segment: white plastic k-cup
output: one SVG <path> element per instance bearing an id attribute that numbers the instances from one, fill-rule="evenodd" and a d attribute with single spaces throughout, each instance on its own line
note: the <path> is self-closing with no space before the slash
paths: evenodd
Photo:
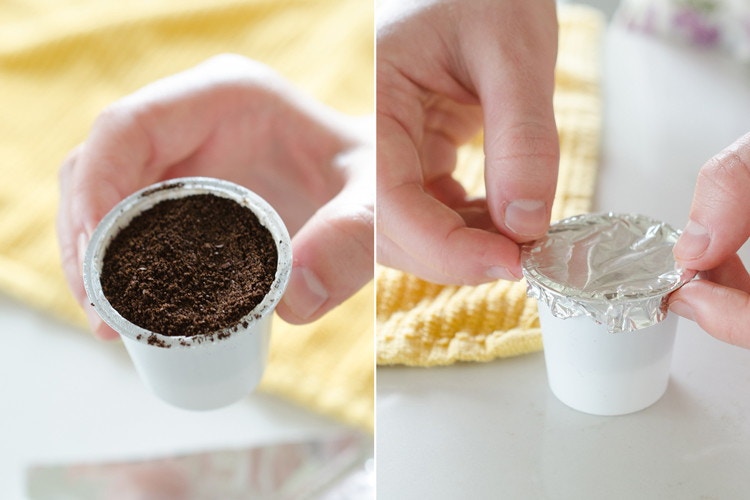
<path id="1" fill-rule="evenodd" d="M 267 361 L 272 315 L 286 288 L 292 268 L 292 255 L 290 237 L 280 217 L 270 205 L 250 190 L 227 181 L 211 178 L 191 177 L 170 180 L 152 185 L 129 196 L 112 209 L 102 220 L 94 231 L 84 259 L 83 276 L 86 292 L 93 307 L 104 321 L 119 333 L 141 379 L 159 399 L 178 407 L 193 410 L 205 410 L 219 408 L 237 401 L 252 391 L 261 380 Z M 270 232 L 276 244 L 278 256 L 275 278 L 268 293 L 258 305 L 235 325 L 215 332 L 190 336 L 168 336 L 146 330 L 122 317 L 111 305 L 103 293 L 100 278 L 103 260 L 110 242 L 133 218 L 162 201 L 201 194 L 210 194 L 230 199 L 251 210 Z"/>
<path id="2" fill-rule="evenodd" d="M 608 213 L 572 217 L 553 224 L 545 238 L 523 247 L 522 264 L 530 295 L 538 301 L 548 380 L 551 391 L 563 403 L 582 412 L 598 415 L 622 415 L 642 410 L 659 400 L 667 389 L 678 317 L 667 315 L 667 296 L 695 275 L 675 268 L 672 248 L 680 233 L 666 224 L 638 215 L 620 215 Z"/>
<path id="3" fill-rule="evenodd" d="M 627 414 L 647 408 L 660 399 L 667 389 L 678 317 L 670 315 L 661 322 L 634 332 L 609 333 L 605 327 L 584 316 L 561 319 L 554 316 L 546 304 L 540 303 L 539 308 L 540 321 L 543 333 L 544 352 L 548 381 L 552 393 L 561 401 L 572 408 L 587 413 L 606 416 Z"/>

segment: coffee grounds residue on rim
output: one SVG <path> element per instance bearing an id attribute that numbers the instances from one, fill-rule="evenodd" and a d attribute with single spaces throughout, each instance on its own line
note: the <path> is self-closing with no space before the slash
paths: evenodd
<path id="1" fill-rule="evenodd" d="M 102 289 L 109 302 L 124 318 L 145 329 L 168 336 L 190 336 L 208 334 L 237 325 L 268 293 L 274 280 L 278 257 L 273 237 L 252 211 L 232 200 L 209 194 L 199 194 L 160 202 L 137 216 L 111 240 L 104 257 L 101 278 Z"/>

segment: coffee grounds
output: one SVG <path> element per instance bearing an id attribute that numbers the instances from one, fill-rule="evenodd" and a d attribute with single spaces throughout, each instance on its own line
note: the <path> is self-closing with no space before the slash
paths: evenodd
<path id="1" fill-rule="evenodd" d="M 163 201 L 138 215 L 113 238 L 106 252 L 101 273 L 102 289 L 109 302 L 124 318 L 145 329 L 168 336 L 209 334 L 238 324 L 268 293 L 275 277 L 278 255 L 272 235 L 259 221 L 253 212 L 232 200 L 209 194 L 201 194 Z"/>

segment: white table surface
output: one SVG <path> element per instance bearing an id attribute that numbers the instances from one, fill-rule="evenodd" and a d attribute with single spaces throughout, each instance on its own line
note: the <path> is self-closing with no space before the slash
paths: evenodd
<path id="1" fill-rule="evenodd" d="M 0 331 L 3 341 L 0 357 L 0 500 L 26 499 L 25 477 L 28 466 L 105 461 L 125 461 L 168 457 L 175 454 L 244 448 L 261 445 L 287 443 L 334 436 L 352 429 L 267 394 L 256 393 L 224 409 L 207 412 L 192 412 L 173 408 L 154 397 L 139 380 L 121 342 L 98 342 L 90 334 L 73 329 L 0 295 Z"/>
<path id="2" fill-rule="evenodd" d="M 715 340 L 693 323 L 681 319 L 675 347 L 670 384 L 665 396 L 648 410 L 621 417 L 592 417 L 564 406 L 548 390 L 542 353 L 492 362 L 425 369 L 401 367 L 379 367 L 377 377 L 377 445 L 378 497 L 384 499 L 659 499 L 750 499 L 750 352 Z M 638 212 L 660 218 L 681 228 L 685 224 L 698 167 L 708 158 L 750 129 L 750 70 L 736 67 L 730 60 L 677 47 L 609 27 L 603 51 L 604 135 L 596 210 Z M 748 263 L 747 244 L 742 252 Z"/>

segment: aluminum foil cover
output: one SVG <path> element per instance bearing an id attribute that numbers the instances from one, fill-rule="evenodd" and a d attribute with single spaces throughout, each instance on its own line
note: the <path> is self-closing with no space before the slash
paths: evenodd
<path id="1" fill-rule="evenodd" d="M 632 331 L 650 326 L 664 319 L 667 313 L 667 296 L 692 278 L 691 273 L 676 269 L 672 249 L 680 233 L 666 224 L 641 215 L 625 215 L 607 213 L 575 216 L 553 224 L 545 237 L 522 247 L 522 268 L 528 284 L 528 295 L 548 305 L 556 318 L 567 318 L 586 315 L 612 332 Z"/>

